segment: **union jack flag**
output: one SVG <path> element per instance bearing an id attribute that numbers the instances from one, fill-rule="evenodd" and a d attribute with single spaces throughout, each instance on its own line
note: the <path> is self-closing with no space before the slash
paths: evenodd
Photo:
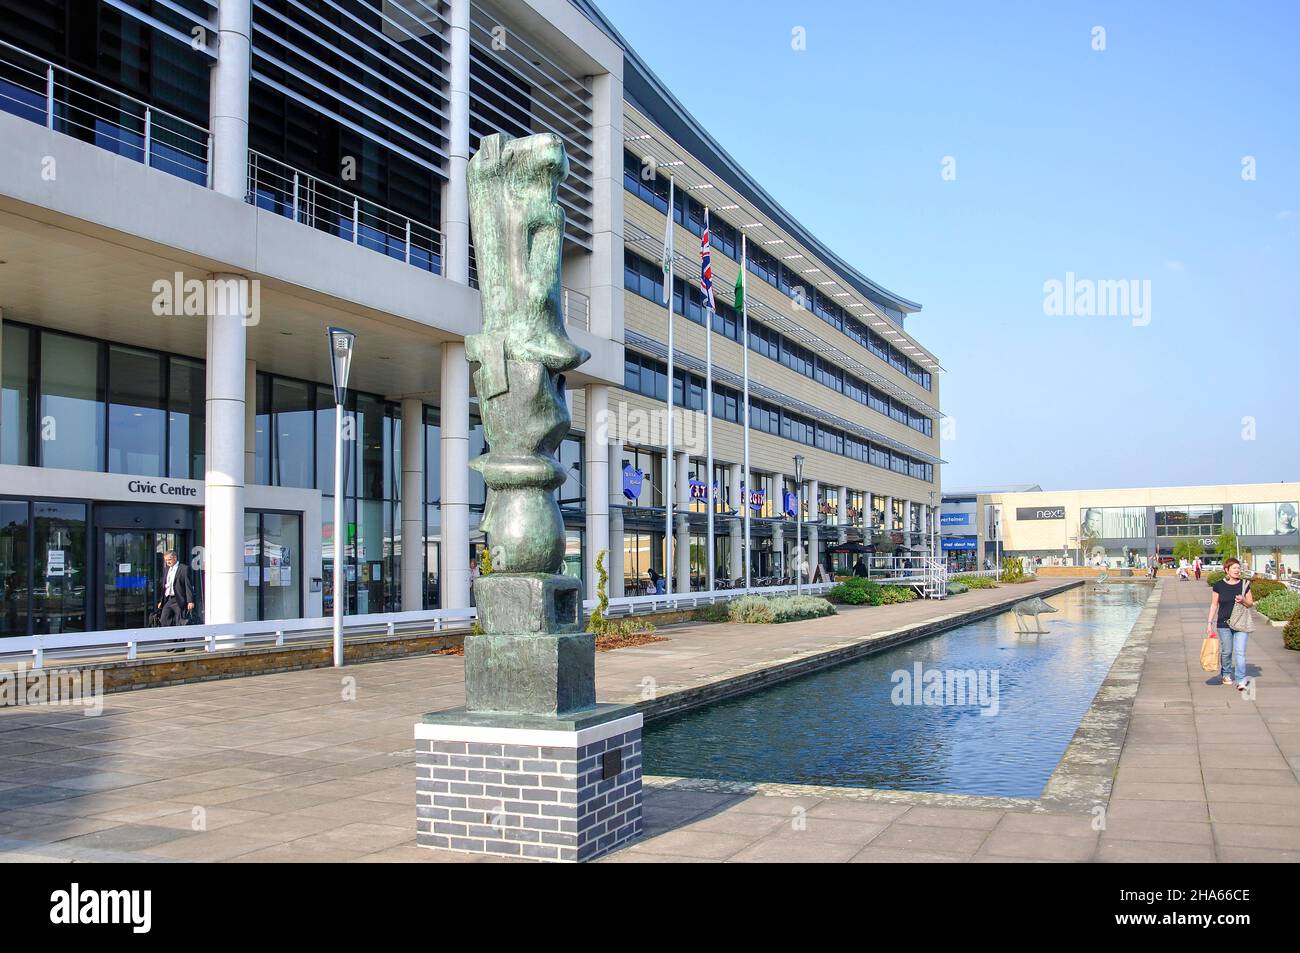
<path id="1" fill-rule="evenodd" d="M 715 310 L 711 262 L 710 230 L 709 225 L 708 209 L 706 207 L 703 228 L 701 236 L 701 247 L 700 251 L 701 267 L 700 290 L 704 300 L 704 306 L 711 312 Z"/>

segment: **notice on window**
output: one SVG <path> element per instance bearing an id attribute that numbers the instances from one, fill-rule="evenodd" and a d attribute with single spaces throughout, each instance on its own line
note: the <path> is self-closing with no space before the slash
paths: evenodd
<path id="1" fill-rule="evenodd" d="M 247 567 L 247 584 L 251 587 L 257 587 L 259 584 L 259 580 L 258 567 L 255 565 Z"/>
<path id="2" fill-rule="evenodd" d="M 61 550 L 47 550 L 47 562 L 46 577 L 62 577 L 65 573 L 65 551 Z"/>
<path id="3" fill-rule="evenodd" d="M 127 575 L 131 574 L 132 568 L 132 564 L 128 562 L 124 563 L 118 563 L 117 570 L 118 574 L 123 575 Z"/>

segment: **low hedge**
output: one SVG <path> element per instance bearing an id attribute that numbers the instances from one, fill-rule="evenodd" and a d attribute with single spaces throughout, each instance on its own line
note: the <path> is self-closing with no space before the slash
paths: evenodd
<path id="1" fill-rule="evenodd" d="M 918 598 L 916 591 L 909 587 L 903 586 L 886 586 L 882 588 L 883 604 L 891 604 L 902 603 L 912 601 Z"/>
<path id="2" fill-rule="evenodd" d="M 868 605 L 877 606 L 882 604 L 884 600 L 881 586 L 877 583 L 862 577 L 851 577 L 831 588 L 827 594 L 827 598 L 834 603 L 841 603 L 851 605 Z"/>
<path id="3" fill-rule="evenodd" d="M 1257 601 L 1280 591 L 1289 591 L 1285 585 L 1280 581 L 1257 577 L 1249 580 L 1251 590 Z M 1225 578 L 1225 574 L 1221 571 L 1216 571 L 1205 575 L 1204 580 L 1208 586 L 1212 587 L 1218 582 Z"/>
<path id="4" fill-rule="evenodd" d="M 964 585 L 969 589 L 991 589 L 996 588 L 996 582 L 990 577 L 970 575 L 959 575 L 952 577 L 951 581 L 960 583 Z"/>
<path id="5" fill-rule="evenodd" d="M 1300 593 L 1296 593 L 1286 590 L 1272 593 L 1272 594 L 1256 602 L 1255 606 L 1256 610 L 1269 619 L 1275 621 L 1290 620 L 1300 609 Z"/>
<path id="6" fill-rule="evenodd" d="M 1285 648 L 1292 650 L 1300 651 L 1300 611 L 1296 611 L 1283 629 L 1283 643 Z"/>
<path id="7" fill-rule="evenodd" d="M 775 624 L 817 618 L 837 614 L 835 609 L 826 599 L 810 596 L 780 596 L 776 597 L 746 596 L 731 601 L 726 605 L 730 622 L 752 624 Z"/>
<path id="8" fill-rule="evenodd" d="M 969 591 L 969 587 L 964 583 L 954 579 L 947 583 L 947 595 L 954 595 L 961 594 Z"/>

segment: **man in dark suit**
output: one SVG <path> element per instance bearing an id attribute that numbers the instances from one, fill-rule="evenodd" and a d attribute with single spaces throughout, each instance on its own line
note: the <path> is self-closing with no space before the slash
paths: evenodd
<path id="1" fill-rule="evenodd" d="M 177 554 L 173 551 L 169 551 L 164 554 L 165 571 L 160 582 L 157 606 L 160 612 L 160 625 L 165 626 L 181 625 L 188 621 L 188 613 L 194 610 L 194 593 L 188 567 L 178 562 Z"/>

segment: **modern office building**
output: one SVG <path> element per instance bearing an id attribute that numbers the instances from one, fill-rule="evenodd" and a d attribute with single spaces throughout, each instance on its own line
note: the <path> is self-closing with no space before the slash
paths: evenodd
<path id="1" fill-rule="evenodd" d="M 699 231 L 709 206 L 718 307 L 713 320 L 716 561 L 720 577 L 742 575 L 739 527 L 741 335 L 730 303 L 741 231 L 749 236 L 753 574 L 786 575 L 798 506 L 785 504 L 796 452 L 805 455 L 804 539 L 823 564 L 835 544 L 864 536 L 872 520 L 902 545 L 922 547 L 938 503 L 938 362 L 904 327 L 919 306 L 878 286 L 829 250 L 779 206 L 693 119 L 590 3 L 559 0 L 96 0 L 0 0 L 0 635 L 142 626 L 164 550 L 175 549 L 197 566 L 206 622 L 329 614 L 333 560 L 345 559 L 349 613 L 467 606 L 485 488 L 467 462 L 484 449 L 463 341 L 480 323 L 464 169 L 483 135 L 553 132 L 563 139 L 572 169 L 559 194 L 567 216 L 562 282 L 568 333 L 593 356 L 566 380 L 575 425 L 560 454 L 571 475 L 558 494 L 570 537 L 566 565 L 594 594 L 596 553 L 611 551 L 611 595 L 634 590 L 664 558 L 664 470 L 673 466 L 680 497 L 678 588 L 701 585 L 706 498 L 701 414 L 706 329 L 697 289 Z M 334 411 L 325 327 L 354 330 L 344 527 L 333 526 Z M 678 456 L 665 462 L 666 322 L 660 263 L 668 174 L 676 180 L 675 352 Z"/>
<path id="2" fill-rule="evenodd" d="M 1206 552 L 1212 555 L 1223 532 L 1234 533 L 1244 563 L 1255 570 L 1300 572 L 1300 482 L 1283 483 L 1060 491 L 1020 490 L 979 492 L 970 507 L 977 531 L 977 551 L 990 558 L 998 547 L 1004 555 L 1029 556 L 1042 563 L 1103 564 L 1111 567 L 1146 566 L 1151 558 L 1172 558 L 1179 539 L 1197 539 Z"/>

